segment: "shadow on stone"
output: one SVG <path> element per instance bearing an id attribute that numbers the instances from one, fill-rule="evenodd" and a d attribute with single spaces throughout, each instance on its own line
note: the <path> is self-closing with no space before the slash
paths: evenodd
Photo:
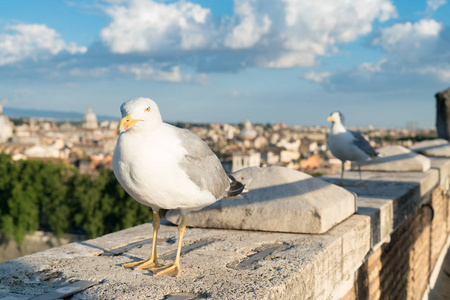
<path id="1" fill-rule="evenodd" d="M 203 299 L 208 298 L 206 297 L 208 296 L 194 293 L 171 293 L 173 294 L 166 295 L 164 298 L 164 300 L 190 300 Z"/>
<path id="2" fill-rule="evenodd" d="M 378 199 L 384 199 L 392 202 L 394 218 L 394 228 L 400 225 L 407 217 L 409 215 L 419 208 L 422 200 L 422 191 L 421 191 L 419 182 L 410 182 L 404 181 L 398 182 L 379 180 L 364 180 L 364 186 L 359 186 L 359 179 L 345 179 L 344 181 L 343 188 L 355 193 L 360 197 Z M 358 213 L 365 214 L 371 211 L 370 209 L 365 209 L 363 204 L 358 204 Z M 327 181 L 338 183 L 339 178 L 326 178 Z"/>
<path id="3" fill-rule="evenodd" d="M 85 246 L 96 249 L 100 250 L 104 252 L 107 251 L 107 250 L 101 247 L 94 245 L 88 243 L 83 241 L 84 242 L 75 242 L 75 243 Z M 99 255 L 101 255 L 100 253 Z"/>
<path id="4" fill-rule="evenodd" d="M 227 267 L 238 270 L 250 269 L 255 267 L 259 261 L 263 260 L 272 255 L 273 253 L 285 250 L 292 247 L 284 242 L 283 244 L 275 244 L 263 245 L 257 249 L 254 250 L 256 253 L 249 255 L 241 261 L 231 263 L 227 265 Z"/>
<path id="5" fill-rule="evenodd" d="M 185 255 L 185 254 L 215 242 L 217 240 L 215 239 L 206 239 L 204 240 L 200 240 L 182 248 L 181 255 Z M 176 250 L 175 250 L 161 256 L 161 259 L 166 260 L 174 260 L 176 256 Z"/>

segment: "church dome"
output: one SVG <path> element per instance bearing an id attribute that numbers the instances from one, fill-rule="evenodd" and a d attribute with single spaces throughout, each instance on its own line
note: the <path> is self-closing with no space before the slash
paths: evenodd
<path id="1" fill-rule="evenodd" d="M 82 127 L 85 129 L 96 129 L 98 128 L 98 124 L 96 115 L 95 114 L 90 107 L 88 109 L 85 115 L 84 116 Z"/>
<path id="2" fill-rule="evenodd" d="M 240 135 L 241 138 L 250 140 L 256 138 L 257 134 L 258 133 L 254 130 L 253 126 L 249 120 L 246 120 L 243 125 L 244 125 Z"/>

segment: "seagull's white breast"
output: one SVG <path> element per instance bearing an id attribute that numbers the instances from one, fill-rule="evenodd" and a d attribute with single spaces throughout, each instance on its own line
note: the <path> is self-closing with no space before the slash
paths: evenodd
<path id="1" fill-rule="evenodd" d="M 149 132 L 126 132 L 121 134 L 117 143 L 113 159 L 113 170 L 118 180 L 123 187 L 135 200 L 156 210 L 162 209 L 174 209 L 191 210 L 203 207 L 216 201 L 215 197 L 208 191 L 203 191 L 190 180 L 188 176 L 177 163 L 186 155 L 186 150 L 181 146 L 181 142 L 171 127 L 163 124 L 156 129 Z"/>

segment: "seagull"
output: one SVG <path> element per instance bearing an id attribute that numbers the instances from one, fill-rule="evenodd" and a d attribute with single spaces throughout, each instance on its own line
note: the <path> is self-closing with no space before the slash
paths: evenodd
<path id="1" fill-rule="evenodd" d="M 360 133 L 348 130 L 344 126 L 344 116 L 339 112 L 333 112 L 328 118 L 328 122 L 332 122 L 328 139 L 328 146 L 331 152 L 334 156 L 342 161 L 341 179 L 339 185 L 343 185 L 344 165 L 345 161 L 353 161 L 357 162 L 359 171 L 360 180 L 360 184 L 362 184 L 361 170 L 360 163 L 378 155 L 378 154 L 364 137 Z"/>
<path id="2" fill-rule="evenodd" d="M 153 100 L 146 98 L 137 98 L 124 102 L 121 106 L 120 132 L 113 157 L 113 171 L 118 181 L 128 194 L 141 204 L 151 207 L 153 211 L 153 235 L 152 252 L 150 258 L 145 260 L 124 264 L 124 268 L 149 269 L 157 276 L 166 276 L 179 277 L 181 273 L 180 260 L 182 241 L 186 227 L 186 214 L 191 211 L 195 211 L 207 206 L 224 197 L 236 196 L 243 191 L 244 185 L 234 179 L 231 175 L 227 175 L 222 166 L 220 161 L 204 141 L 188 130 L 179 128 L 163 122 L 158 106 Z M 160 227 L 160 218 L 158 213 L 160 209 L 177 209 L 181 211 L 182 219 L 178 228 L 179 236 L 176 259 L 171 266 L 160 266 L 157 259 L 156 247 L 158 231 Z"/>

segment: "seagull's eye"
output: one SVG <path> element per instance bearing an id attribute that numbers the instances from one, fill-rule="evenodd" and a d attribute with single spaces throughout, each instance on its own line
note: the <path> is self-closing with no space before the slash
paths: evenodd
<path id="1" fill-rule="evenodd" d="M 150 106 L 145 109 L 146 112 L 150 112 L 151 108 Z"/>

